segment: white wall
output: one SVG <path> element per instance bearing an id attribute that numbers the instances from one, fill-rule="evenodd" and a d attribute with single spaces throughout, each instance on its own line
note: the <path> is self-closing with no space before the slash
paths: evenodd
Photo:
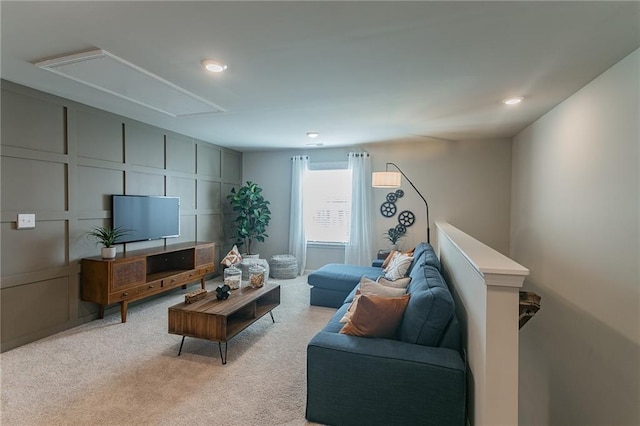
<path id="1" fill-rule="evenodd" d="M 640 425 L 640 338 L 639 205 L 640 201 L 639 148 L 640 51 L 637 50 L 600 76 L 514 138 L 511 219 L 511 257 L 529 268 L 531 273 L 523 288 L 542 295 L 541 310 L 520 332 L 520 425 L 575 425 L 579 424 Z"/>
<path id="2" fill-rule="evenodd" d="M 346 162 L 348 151 L 364 150 L 372 154 L 373 171 L 383 171 L 386 162 L 395 162 L 413 182 L 429 203 L 432 244 L 435 239 L 435 221 L 440 220 L 449 222 L 504 254 L 509 253 L 509 220 L 511 161 L 511 140 L 485 140 L 450 142 L 421 139 L 413 142 L 392 141 L 376 144 L 339 148 L 281 151 L 266 151 L 244 152 L 243 157 L 243 181 L 251 180 L 263 187 L 265 197 L 271 202 L 272 220 L 268 231 L 269 237 L 266 243 L 258 246 L 261 257 L 269 259 L 271 255 L 286 253 L 288 249 L 291 155 L 309 155 L 311 162 Z M 426 239 L 425 205 L 408 183 L 403 181 L 405 196 L 396 202 L 399 212 L 406 209 L 416 214 L 416 223 L 411 227 L 399 246 L 408 248 Z M 397 216 L 385 219 L 378 210 L 389 190 L 373 189 L 374 203 L 371 214 L 374 215 L 379 248 L 387 248 L 388 244 L 381 234 L 397 223 Z M 319 249 L 309 248 L 306 268 L 314 269 L 330 261 L 343 261 L 344 251 L 340 249 Z"/>

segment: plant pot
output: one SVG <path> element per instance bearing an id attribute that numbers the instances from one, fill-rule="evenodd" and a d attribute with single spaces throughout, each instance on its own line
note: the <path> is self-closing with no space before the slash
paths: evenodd
<path id="1" fill-rule="evenodd" d="M 108 259 L 115 258 L 116 256 L 116 247 L 102 247 L 101 252 L 102 258 Z"/>

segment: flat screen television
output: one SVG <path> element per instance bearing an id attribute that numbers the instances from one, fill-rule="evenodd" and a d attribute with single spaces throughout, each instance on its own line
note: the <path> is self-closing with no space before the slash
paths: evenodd
<path id="1" fill-rule="evenodd" d="M 126 234 L 118 239 L 116 243 L 123 243 L 176 237 L 180 236 L 180 197 L 121 195 L 112 195 L 112 227 L 127 230 Z"/>

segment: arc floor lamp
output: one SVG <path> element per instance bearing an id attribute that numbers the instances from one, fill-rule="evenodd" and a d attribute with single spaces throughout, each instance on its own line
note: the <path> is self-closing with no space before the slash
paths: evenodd
<path id="1" fill-rule="evenodd" d="M 407 180 L 412 187 L 424 202 L 426 210 L 427 232 L 427 242 L 430 243 L 429 207 L 427 201 L 413 183 L 406 175 L 396 164 L 388 162 L 386 163 L 384 172 L 372 172 L 372 186 L 375 188 L 397 188 L 401 186 L 402 180 L 402 175 Z M 393 166 L 399 171 L 389 171 L 389 166 Z"/>

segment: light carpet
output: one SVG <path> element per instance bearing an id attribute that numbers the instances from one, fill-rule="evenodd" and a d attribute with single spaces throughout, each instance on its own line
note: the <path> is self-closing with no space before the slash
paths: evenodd
<path id="1" fill-rule="evenodd" d="M 129 308 L 127 323 L 121 324 L 119 312 L 7 352 L 0 355 L 1 379 L 2 425 L 195 425 L 308 425 L 304 417 L 306 397 L 306 345 L 336 310 L 309 305 L 309 287 L 304 276 L 290 280 L 268 280 L 281 285 L 281 304 L 273 310 L 275 324 L 267 314 L 229 341 L 227 364 L 222 366 L 217 342 L 186 337 L 181 356 L 177 356 L 182 336 L 167 333 L 168 307 L 184 300 L 184 294 L 196 287 L 167 294 Z M 206 283 L 208 291 L 216 288 L 222 280 L 218 278 Z"/>

